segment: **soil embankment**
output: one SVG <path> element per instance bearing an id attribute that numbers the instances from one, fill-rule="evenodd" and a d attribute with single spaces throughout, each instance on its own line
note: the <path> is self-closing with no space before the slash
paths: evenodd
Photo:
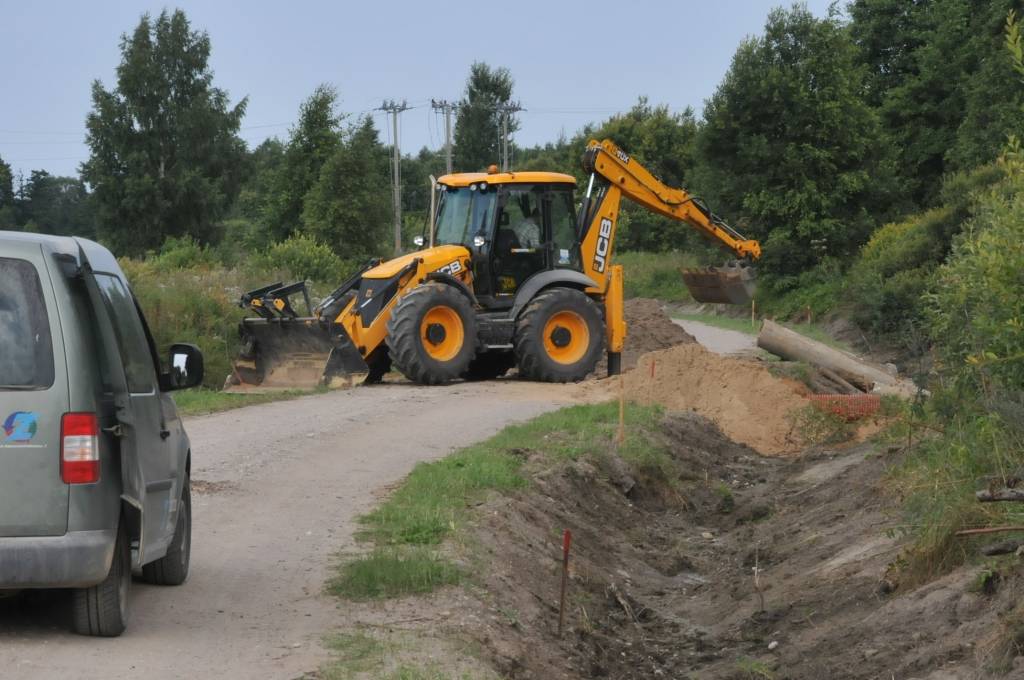
<path id="1" fill-rule="evenodd" d="M 456 612 L 453 618 L 471 617 L 475 624 L 460 631 L 480 644 L 499 675 L 514 679 L 784 678 L 794 680 L 901 678 L 941 680 L 993 677 L 996 669 L 1013 669 L 1018 648 L 1014 610 L 1019 582 L 975 588 L 977 569 L 964 568 L 923 587 L 902 589 L 889 575 L 902 546 L 886 532 L 892 525 L 893 499 L 880 489 L 887 462 L 864 444 L 844 451 L 819 451 L 798 459 L 768 458 L 725 437 L 712 422 L 692 412 L 667 415 L 661 427 L 677 471 L 671 479 L 636 476 L 634 486 L 624 485 L 607 458 L 574 463 L 538 476 L 529 490 L 496 499 L 482 508 L 472 534 L 487 555 L 482 586 L 466 612 Z M 566 631 L 557 637 L 560 535 L 565 528 L 574 533 Z"/>

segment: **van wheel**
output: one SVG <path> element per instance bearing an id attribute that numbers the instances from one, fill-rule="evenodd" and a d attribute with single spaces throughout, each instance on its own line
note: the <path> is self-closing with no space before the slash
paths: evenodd
<path id="1" fill-rule="evenodd" d="M 187 579 L 190 561 L 191 521 L 191 508 L 190 481 L 187 477 L 183 491 L 174 536 L 165 556 L 142 567 L 142 576 L 145 581 L 152 584 L 173 586 L 180 585 Z"/>
<path id="2" fill-rule="evenodd" d="M 93 587 L 74 590 L 72 595 L 73 625 L 75 632 L 84 635 L 110 637 L 117 637 L 125 630 L 128 616 L 128 602 L 131 585 L 131 550 L 123 519 L 119 526 L 113 557 L 108 574 L 104 581 Z"/>

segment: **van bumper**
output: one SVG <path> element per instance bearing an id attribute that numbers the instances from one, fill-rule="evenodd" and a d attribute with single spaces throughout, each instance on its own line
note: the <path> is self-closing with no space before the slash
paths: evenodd
<path id="1" fill-rule="evenodd" d="M 0 589 L 38 588 L 90 587 L 103 581 L 108 574 L 115 547 L 117 530 L 95 530 L 68 532 L 62 536 L 32 537 L 0 537 Z"/>

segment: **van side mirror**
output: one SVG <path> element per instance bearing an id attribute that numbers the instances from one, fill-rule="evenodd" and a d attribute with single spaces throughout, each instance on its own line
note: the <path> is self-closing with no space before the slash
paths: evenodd
<path id="1" fill-rule="evenodd" d="M 175 343 L 170 348 L 169 371 L 161 375 L 161 390 L 170 391 L 195 387 L 201 383 L 204 375 L 204 362 L 202 353 L 196 345 L 184 343 Z"/>

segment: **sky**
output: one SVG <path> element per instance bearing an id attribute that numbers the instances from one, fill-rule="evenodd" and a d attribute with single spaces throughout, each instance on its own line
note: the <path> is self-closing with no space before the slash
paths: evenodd
<path id="1" fill-rule="evenodd" d="M 385 99 L 404 100 L 412 107 L 401 115 L 399 141 L 404 153 L 443 146 L 443 119 L 430 108 L 431 99 L 458 100 L 474 60 L 509 68 L 515 80 L 514 96 L 524 108 L 515 142 L 522 147 L 547 142 L 631 107 L 640 95 L 679 112 L 689 106 L 698 112 L 726 73 L 736 47 L 744 37 L 761 33 L 769 9 L 790 0 L 642 0 L 622 1 L 412 2 L 385 0 L 350 2 L 183 0 L 167 5 L 142 1 L 0 0 L 0 127 L 0 158 L 10 163 L 16 176 L 39 168 L 58 175 L 76 175 L 89 150 L 84 141 L 84 120 L 91 107 L 91 83 L 98 78 L 108 90 L 114 87 L 121 35 L 134 29 L 145 12 L 156 14 L 166 7 L 184 9 L 194 28 L 209 32 L 215 85 L 228 92 L 232 104 L 247 96 L 248 106 L 240 134 L 252 148 L 268 137 L 286 138 L 301 103 L 322 82 L 336 86 L 344 113 L 373 115 L 384 143 L 391 143 L 390 125 L 379 108 Z M 832 0 L 807 0 L 809 9 L 824 17 Z"/>

